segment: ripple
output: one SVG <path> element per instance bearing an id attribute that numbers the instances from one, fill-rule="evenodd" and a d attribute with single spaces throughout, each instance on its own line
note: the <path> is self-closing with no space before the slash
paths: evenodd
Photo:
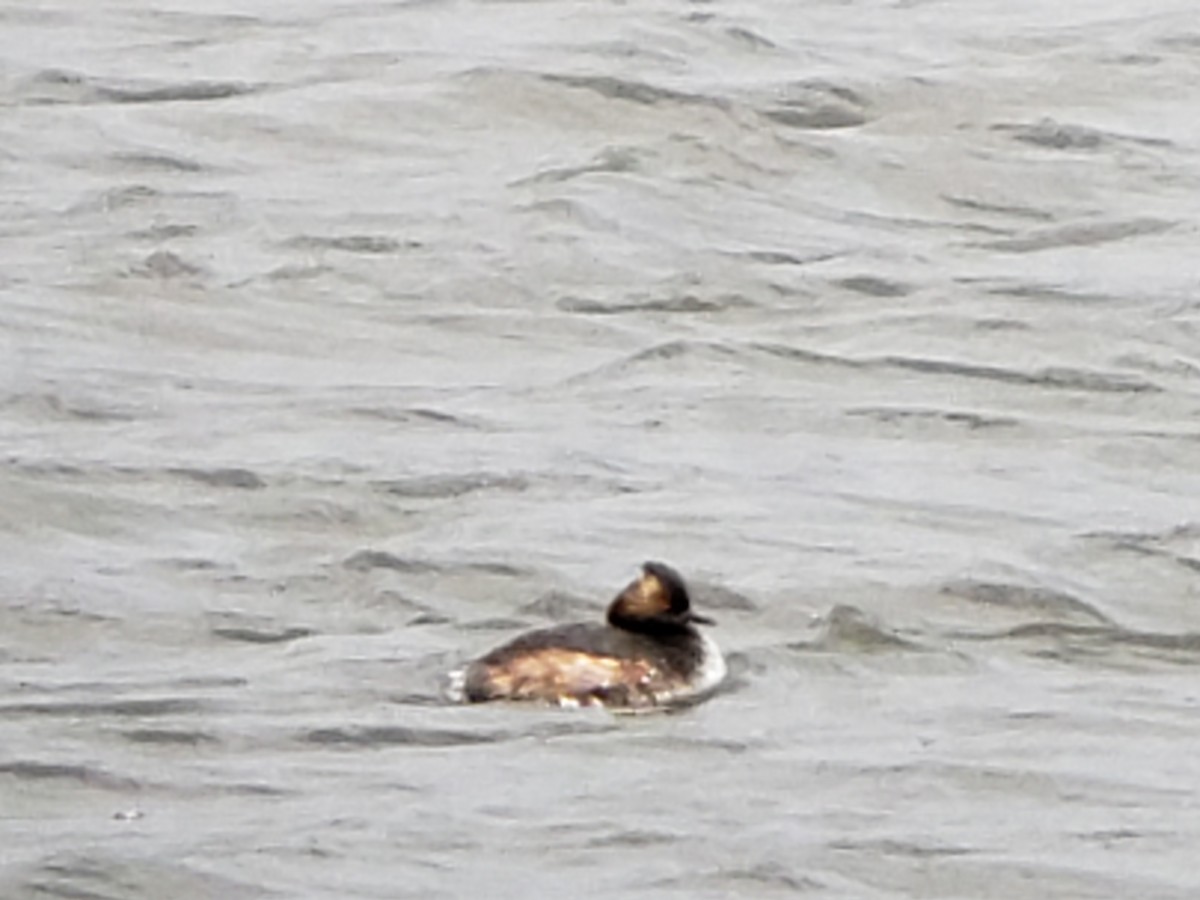
<path id="1" fill-rule="evenodd" d="M 140 789 L 141 784 L 134 779 L 122 776 L 115 776 L 98 768 L 82 765 L 19 760 L 10 762 L 0 762 L 0 775 L 9 775 L 21 780 L 34 781 L 70 781 L 90 787 L 107 790 L 124 791 Z"/>
<path id="2" fill-rule="evenodd" d="M 864 295 L 883 298 L 907 296 L 911 292 L 911 288 L 898 282 L 874 276 L 865 275 L 844 278 L 834 282 L 842 287 Z"/>
<path id="3" fill-rule="evenodd" d="M 20 85 L 17 91 L 17 101 L 32 105 L 89 104 L 144 104 L 182 102 L 205 102 L 234 98 L 261 92 L 265 86 L 238 81 L 197 80 L 167 83 L 144 80 L 119 81 L 94 77 L 61 69 L 47 69 L 37 73 Z"/>
<path id="4" fill-rule="evenodd" d="M 981 641 L 1012 641 L 1036 644 L 1035 655 L 1067 662 L 1101 659 L 1121 663 L 1121 652 L 1136 659 L 1188 666 L 1200 665 L 1200 632 L 1172 633 L 1141 631 L 1110 625 L 1085 625 L 1060 622 L 1034 622 L 1020 625 L 995 633 L 959 635 L 964 638 Z"/>
<path id="5" fill-rule="evenodd" d="M 944 194 L 941 198 L 946 202 L 959 207 L 973 211 L 1042 222 L 1048 222 L 1053 221 L 1055 217 L 1053 213 L 1025 205 L 1005 203 L 999 203 L 966 196 Z"/>
<path id="6" fill-rule="evenodd" d="M 588 163 L 576 166 L 543 168 L 533 175 L 512 181 L 509 186 L 516 186 L 540 183 L 560 183 L 570 181 L 582 176 L 593 174 L 624 174 L 638 171 L 641 166 L 641 156 L 635 149 L 622 147 L 610 147 L 604 149 Z"/>
<path id="7" fill-rule="evenodd" d="M 677 843 L 684 839 L 679 835 L 665 832 L 637 829 L 620 831 L 595 838 L 588 842 L 588 846 L 598 848 L 618 847 L 618 848 L 658 846 Z"/>
<path id="8" fill-rule="evenodd" d="M 0 407 L 9 412 L 37 418 L 51 418 L 100 423 L 117 423 L 132 422 L 148 417 L 149 411 L 123 406 L 112 398 L 95 399 L 91 398 L 73 398 L 54 391 L 12 394 L 0 403 Z M 26 471 L 33 472 L 39 468 L 48 473 L 77 476 L 91 473 L 79 467 L 64 463 L 25 463 L 9 460 L 8 464 L 18 466 Z"/>
<path id="9" fill-rule="evenodd" d="M 436 564 L 425 560 L 403 557 L 386 551 L 374 550 L 362 550 L 356 552 L 343 561 L 343 567 L 352 571 L 365 572 L 382 568 L 412 574 L 422 574 L 439 571 L 440 567 Z"/>
<path id="10" fill-rule="evenodd" d="M 1018 283 L 1009 285 L 1000 285 L 988 289 L 988 294 L 1024 299 L 1086 305 L 1118 302 L 1118 296 L 1092 291 L 1085 292 L 1069 290 L 1056 285 L 1032 283 Z"/>
<path id="11" fill-rule="evenodd" d="M 104 701 L 19 702 L 0 705 L 0 714 L 21 715 L 37 715 L 71 717 L 112 716 L 127 717 L 154 717 L 198 712 L 208 708 L 208 704 L 192 698 L 168 697 Z"/>
<path id="12" fill-rule="evenodd" d="M 704 895 L 713 890 L 720 890 L 722 896 L 771 896 L 800 895 L 827 891 L 829 886 L 809 876 L 796 873 L 791 867 L 772 862 L 763 862 L 747 866 L 725 866 L 715 869 L 701 869 L 688 874 L 655 880 L 654 886 Z"/>
<path id="13" fill-rule="evenodd" d="M 165 746 L 178 746 L 197 747 L 205 745 L 214 745 L 220 742 L 215 737 L 203 731 L 153 728 L 144 728 L 128 730 L 121 732 L 121 736 L 132 743 Z"/>
<path id="14" fill-rule="evenodd" d="M 461 730 L 423 728 L 399 726 L 362 726 L 356 727 L 314 729 L 303 733 L 301 740 L 308 744 L 376 748 L 393 746 L 446 747 L 470 745 L 496 742 L 499 738 L 493 734 Z"/>
<path id="15" fill-rule="evenodd" d="M 790 251 L 771 249 L 757 249 L 739 252 L 732 254 L 767 265 L 778 266 L 803 266 L 831 259 L 831 254 L 824 253 L 806 257 Z"/>
<path id="16" fill-rule="evenodd" d="M 762 111 L 762 115 L 775 122 L 791 128 L 813 130 L 841 129 L 860 126 L 868 122 L 866 101 L 859 93 L 849 87 L 822 80 L 809 80 L 790 84 L 781 89 L 774 105 Z"/>
<path id="17" fill-rule="evenodd" d="M 560 311 L 591 315 L 615 315 L 648 312 L 686 313 L 710 313 L 723 311 L 733 307 L 741 307 L 754 305 L 742 295 L 734 294 L 719 298 L 703 298 L 690 294 L 674 297 L 619 303 L 611 303 L 575 297 L 563 297 L 555 303 Z"/>
<path id="18" fill-rule="evenodd" d="M 701 610 L 716 609 L 747 613 L 754 613 L 760 610 L 759 605 L 745 595 L 721 585 L 693 579 L 688 579 L 688 590 L 695 607 Z"/>
<path id="19" fill-rule="evenodd" d="M 715 365 L 734 363 L 747 357 L 745 350 L 713 342 L 681 339 L 661 342 L 580 373 L 570 376 L 563 381 L 564 386 L 575 386 L 588 382 L 607 382 L 613 378 L 632 374 L 644 368 L 657 368 L 663 363 L 679 364 L 685 362 L 703 364 L 706 371 L 711 373 Z"/>
<path id="20" fill-rule="evenodd" d="M 199 163 L 187 158 L 164 153 L 136 152 L 113 153 L 109 158 L 120 167 L 141 170 L 188 173 L 192 174 L 205 171 L 205 167 Z M 187 234 L 195 230 L 193 225 L 189 231 L 183 232 Z"/>
<path id="21" fill-rule="evenodd" d="M 1164 232 L 1177 227 L 1177 222 L 1151 218 L 1143 218 L 1110 222 L 1079 223 L 1044 229 L 1021 237 L 1008 238 L 981 243 L 976 245 L 983 248 L 1012 253 L 1028 253 L 1067 247 L 1089 247 Z"/>
<path id="22" fill-rule="evenodd" d="M 1006 132 L 1012 136 L 1014 140 L 1053 150 L 1095 150 L 1109 141 L 1103 132 L 1082 126 L 1063 124 L 1050 119 L 1044 119 L 1032 125 L 997 124 L 992 126 L 992 130 Z"/>
<path id="23" fill-rule="evenodd" d="M 242 626 L 219 626 L 211 629 L 211 633 L 215 636 L 238 642 L 256 644 L 270 644 L 287 643 L 318 634 L 315 629 L 302 626 L 286 626 L 274 628 L 261 628 Z"/>
<path id="24" fill-rule="evenodd" d="M 726 102 L 717 98 L 655 86 L 645 82 L 609 76 L 584 76 L 546 73 L 539 76 L 545 82 L 570 88 L 592 91 L 608 99 L 616 100 L 651 106 L 672 105 L 690 106 L 699 105 L 715 107 L 724 109 L 728 106 Z"/>
<path id="25" fill-rule="evenodd" d="M 141 277 L 168 280 L 187 278 L 195 278 L 207 274 L 207 270 L 202 266 L 188 261 L 178 254 L 168 250 L 156 250 L 147 256 L 141 263 L 130 268 L 130 274 Z"/>
<path id="26" fill-rule="evenodd" d="M 753 349 L 775 358 L 807 364 L 854 368 L 863 368 L 866 364 L 848 357 L 791 346 L 774 343 L 757 342 L 749 345 Z"/>
<path id="27" fill-rule="evenodd" d="M 1116 134 L 1085 126 L 1062 123 L 1050 118 L 1045 118 L 1033 124 L 997 124 L 992 126 L 992 130 L 1009 133 L 1014 140 L 1051 150 L 1066 151 L 1093 151 L 1114 143 L 1131 143 L 1157 147 L 1171 146 L 1171 142 L 1163 139 L 1136 137 Z"/>
<path id="28" fill-rule="evenodd" d="M 95 84 L 95 95 L 97 99 L 122 104 L 131 104 L 210 101 L 238 97 L 260 92 L 263 86 L 236 81 L 199 81 L 170 84 L 133 84 L 121 86 L 103 83 Z"/>
<path id="29" fill-rule="evenodd" d="M 790 643 L 786 645 L 789 649 L 811 651 L 847 653 L 877 653 L 895 651 L 921 651 L 926 649 L 919 644 L 904 637 L 888 625 L 857 607 L 846 604 L 837 604 L 819 620 L 820 634 L 814 641 Z"/>
<path id="30" fill-rule="evenodd" d="M 490 617 L 490 618 L 475 620 L 462 623 L 461 628 L 466 631 L 496 632 L 501 631 L 510 631 L 522 628 L 528 627 L 528 623 L 522 620 L 509 617 Z"/>
<path id="31" fill-rule="evenodd" d="M 311 729 L 300 734 L 299 739 L 304 743 L 324 746 L 378 749 L 391 747 L 438 748 L 460 747 L 498 743 L 529 738 L 544 739 L 577 735 L 585 735 L 609 732 L 616 728 L 614 717 L 607 717 L 607 721 L 597 722 L 593 716 L 575 717 L 570 711 L 562 721 L 554 722 L 540 721 L 520 730 L 474 730 L 408 726 L 350 726 Z"/>
<path id="32" fill-rule="evenodd" d="M 846 415 L 854 417 L 864 417 L 888 424 L 912 422 L 932 422 L 955 426 L 971 431 L 987 430 L 1018 427 L 1021 423 L 1019 419 L 1012 417 L 987 414 L 970 411 L 904 407 L 857 407 L 846 410 Z"/>
<path id="33" fill-rule="evenodd" d="M 475 492 L 497 490 L 519 492 L 526 490 L 530 485 L 529 480 L 522 476 L 506 476 L 487 473 L 462 475 L 445 475 L 423 476 L 374 482 L 375 487 L 395 496 L 422 499 L 440 499 L 455 498 Z"/>
<path id="34" fill-rule="evenodd" d="M 448 425 L 471 430 L 478 430 L 486 427 L 480 420 L 425 407 L 395 407 L 383 405 L 357 406 L 347 410 L 353 415 L 390 422 L 421 424 Z"/>
<path id="35" fill-rule="evenodd" d="M 330 250 L 368 255 L 394 254 L 403 250 L 419 248 L 423 245 L 419 241 L 411 240 L 401 241 L 388 236 L 370 235 L 317 236 L 300 235 L 285 241 L 286 246 L 303 250 Z"/>
<path id="36" fill-rule="evenodd" d="M 1041 617 L 1050 616 L 1053 620 L 1061 622 L 1079 622 L 1108 625 L 1111 621 L 1093 605 L 1067 592 L 1043 587 L 968 579 L 949 581 L 940 588 L 941 594 L 984 606 L 1022 613 L 1033 613 Z"/>
<path id="37" fill-rule="evenodd" d="M 188 223 L 164 222 L 162 223 L 154 223 L 128 231 L 127 236 L 131 239 L 156 243 L 161 243 L 175 239 L 193 237 L 201 232 L 200 226 Z"/>
<path id="38" fill-rule="evenodd" d="M 252 471 L 244 468 L 211 468 L 175 467 L 165 470 L 170 474 L 214 487 L 250 490 L 262 489 L 267 483 L 258 475 Z"/>
<path id="39" fill-rule="evenodd" d="M 1200 525 L 1186 523 L 1161 532 L 1091 532 L 1083 536 L 1087 539 L 1104 541 L 1115 549 L 1134 552 L 1147 556 L 1160 558 L 1193 572 L 1200 572 Z"/>
<path id="40" fill-rule="evenodd" d="M 226 897 L 250 898 L 276 895 L 263 887 L 202 871 L 194 870 L 178 863 L 148 858 L 127 858 L 103 855 L 97 851 L 89 852 L 70 851 L 55 853 L 21 872 L 22 891 L 18 896 L 63 898 L 67 900 L 110 900 L 114 898 L 203 898 Z"/>
<path id="41" fill-rule="evenodd" d="M 1157 384 L 1135 376 L 1063 367 L 1049 367 L 1032 371 L 1015 370 L 996 366 L 948 360 L 914 357 L 886 356 L 873 361 L 875 366 L 890 367 L 924 373 L 954 376 L 1049 388 L 1104 393 L 1142 393 L 1161 392 L 1162 388 Z"/>
<path id="42" fill-rule="evenodd" d="M 773 42 L 759 33 L 745 27 L 733 26 L 725 29 L 725 34 L 739 44 L 753 51 L 770 50 L 777 49 L 777 45 Z"/>
<path id="43" fill-rule="evenodd" d="M 523 615 L 540 617 L 558 622 L 581 620 L 590 621 L 595 619 L 604 608 L 603 604 L 572 594 L 561 591 L 550 591 L 527 603 L 518 608 L 517 612 Z"/>
<path id="44" fill-rule="evenodd" d="M 866 840 L 840 840 L 829 843 L 829 848 L 836 850 L 868 851 L 873 854 L 906 857 L 917 859 L 933 859 L 962 856 L 979 852 L 972 848 L 954 845 L 935 844 L 883 838 Z"/>
<path id="45" fill-rule="evenodd" d="M 504 562 L 486 561 L 472 561 L 456 563 L 443 563 L 409 557 L 403 557 L 390 552 L 372 549 L 365 549 L 354 553 L 343 561 L 343 567 L 353 571 L 364 572 L 382 568 L 413 574 L 465 572 L 510 577 L 524 577 L 530 575 L 530 570 Z"/>

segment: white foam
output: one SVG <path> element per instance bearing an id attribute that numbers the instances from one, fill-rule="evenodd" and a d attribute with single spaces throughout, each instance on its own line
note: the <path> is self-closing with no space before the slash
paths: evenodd
<path id="1" fill-rule="evenodd" d="M 465 688 L 466 666 L 449 672 L 446 679 L 443 690 L 444 694 L 449 701 L 456 703 L 464 703 L 466 699 Z"/>

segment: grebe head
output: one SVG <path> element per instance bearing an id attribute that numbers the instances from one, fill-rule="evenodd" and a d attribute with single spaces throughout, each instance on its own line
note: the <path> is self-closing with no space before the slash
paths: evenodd
<path id="1" fill-rule="evenodd" d="M 628 585 L 613 601 L 608 609 L 607 618 L 610 625 L 630 631 L 647 632 L 671 632 L 688 631 L 693 624 L 715 624 L 712 620 L 693 612 L 690 607 L 690 599 L 685 585 L 679 574 L 667 565 L 656 562 L 645 562 L 641 576 Z"/>

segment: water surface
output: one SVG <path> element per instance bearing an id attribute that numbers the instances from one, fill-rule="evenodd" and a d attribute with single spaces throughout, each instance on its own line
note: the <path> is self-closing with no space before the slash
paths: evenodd
<path id="1" fill-rule="evenodd" d="M 1200 32 L 1191 2 L 784 3 L 374 2 L 89 4 L 61 1 L 0 6 L 0 894 L 10 898 L 405 897 L 1196 897 L 1200 768 L 1194 748 L 1200 639 L 1200 309 L 1195 248 L 1200 167 Z M 732 664 L 728 691 L 685 714 L 652 716 L 445 705 L 439 693 L 444 672 L 525 627 L 595 616 L 645 559 L 663 559 L 686 573 Z"/>

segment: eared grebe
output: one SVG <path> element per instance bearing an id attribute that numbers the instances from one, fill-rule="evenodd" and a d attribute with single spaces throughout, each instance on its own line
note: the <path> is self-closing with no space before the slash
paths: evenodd
<path id="1" fill-rule="evenodd" d="M 609 605 L 606 624 L 580 623 L 531 631 L 473 661 L 457 675 L 456 693 L 469 703 L 497 700 L 529 700 L 571 705 L 600 705 L 612 707 L 643 708 L 698 700 L 715 689 L 726 676 L 726 665 L 718 646 L 695 626 L 714 622 L 691 611 L 686 585 L 676 571 L 662 563 L 646 562 L 641 576 L 624 589 Z"/>

